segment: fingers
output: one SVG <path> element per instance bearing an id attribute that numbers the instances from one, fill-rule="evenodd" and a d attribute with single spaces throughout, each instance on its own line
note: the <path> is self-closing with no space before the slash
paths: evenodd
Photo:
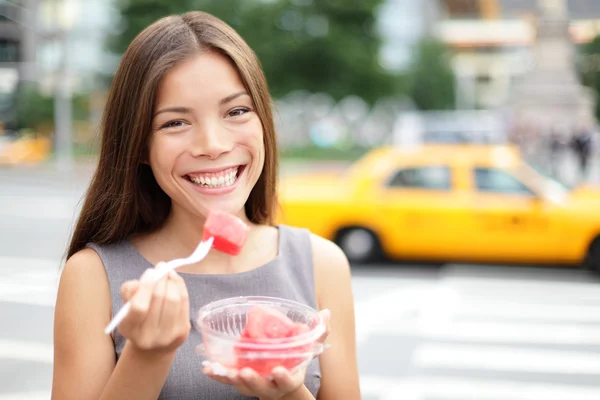
<path id="1" fill-rule="evenodd" d="M 223 384 L 234 386 L 239 392 L 248 396 L 252 396 L 262 398 L 279 398 L 298 389 L 304 380 L 306 368 L 301 368 L 293 374 L 284 367 L 277 367 L 272 370 L 272 379 L 266 379 L 250 368 L 244 368 L 239 371 L 232 369 L 218 372 L 214 369 L 221 366 L 213 364 L 205 360 L 203 372 L 212 379 Z"/>
<path id="2" fill-rule="evenodd" d="M 286 393 L 296 389 L 298 385 L 294 376 L 290 372 L 290 371 L 283 367 L 275 367 L 272 372 L 273 378 L 273 382 L 275 386 L 279 388 L 282 392 Z M 304 369 L 301 373 L 302 378 L 305 375 Z"/>
<path id="3" fill-rule="evenodd" d="M 187 337 L 187 335 L 183 336 L 184 333 L 181 318 L 181 301 L 180 290 L 176 283 L 168 276 L 166 278 L 165 292 L 160 319 L 160 327 L 175 336 L 177 342 L 182 338 Z"/>
<path id="4" fill-rule="evenodd" d="M 140 279 L 136 293 L 131 298 L 131 309 L 128 315 L 122 323 L 122 324 L 134 326 L 139 324 L 144 321 L 149 310 L 155 285 L 154 278 L 154 269 L 147 269 Z"/>
<path id="5" fill-rule="evenodd" d="M 170 271 L 168 275 L 170 280 L 172 280 L 177 287 L 181 300 L 181 309 L 180 307 L 181 319 L 183 321 L 187 321 L 189 327 L 190 316 L 189 318 L 190 312 L 189 295 L 187 289 L 187 287 L 182 277 L 174 271 Z"/>
<path id="6" fill-rule="evenodd" d="M 324 321 L 326 329 L 325 331 L 317 341 L 323 343 L 325 342 L 330 332 L 330 325 L 331 313 L 329 309 L 325 309 L 319 312 L 319 313 L 322 317 Z"/>
<path id="7" fill-rule="evenodd" d="M 143 323 L 144 328 L 153 329 L 157 332 L 159 332 L 161 323 L 161 317 L 162 311 L 164 304 L 164 300 L 166 296 L 168 277 L 164 277 L 155 284 L 153 292 L 151 296 L 151 301 L 148 313 L 146 318 Z"/>
<path id="8" fill-rule="evenodd" d="M 121 296 L 125 302 L 129 301 L 132 297 L 137 291 L 139 287 L 139 281 L 137 280 L 131 280 L 123 283 L 121 287 Z"/>
<path id="9" fill-rule="evenodd" d="M 260 376 L 257 372 L 250 368 L 243 368 L 239 373 L 237 377 L 233 379 L 230 378 L 236 388 L 244 393 L 270 393 L 275 391 L 278 389 L 275 383 Z"/>
<path id="10" fill-rule="evenodd" d="M 203 373 L 210 377 L 212 379 L 223 384 L 230 385 L 234 384 L 227 374 L 224 376 L 219 374 L 215 374 L 215 372 L 211 366 L 204 366 L 203 369 Z"/>

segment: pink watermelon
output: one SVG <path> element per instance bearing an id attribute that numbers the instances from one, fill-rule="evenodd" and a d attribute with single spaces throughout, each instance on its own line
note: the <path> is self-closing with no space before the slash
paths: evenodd
<path id="1" fill-rule="evenodd" d="M 202 240 L 206 240 L 212 236 L 214 240 L 212 247 L 221 252 L 232 255 L 238 255 L 242 249 L 248 233 L 249 227 L 240 219 L 228 213 L 220 211 L 211 211 L 208 216 L 205 222 L 203 231 Z"/>
<path id="2" fill-rule="evenodd" d="M 235 344 L 235 348 L 237 355 L 237 369 L 248 367 L 253 369 L 263 376 L 269 376 L 273 368 L 278 366 L 282 366 L 290 370 L 303 362 L 304 358 L 300 357 L 286 358 L 281 358 L 277 356 L 292 353 L 302 353 L 310 350 L 311 345 L 293 346 L 283 350 L 257 349 L 255 345 L 260 345 L 262 339 L 277 339 L 290 338 L 307 332 L 311 329 L 305 324 L 299 323 L 295 323 L 282 313 L 275 309 L 265 306 L 255 306 L 248 312 L 246 324 L 237 343 Z M 274 357 L 256 359 L 244 356 L 248 352 L 260 352 L 265 351 L 271 353 Z M 244 346 L 248 343 L 252 343 L 253 347 Z"/>

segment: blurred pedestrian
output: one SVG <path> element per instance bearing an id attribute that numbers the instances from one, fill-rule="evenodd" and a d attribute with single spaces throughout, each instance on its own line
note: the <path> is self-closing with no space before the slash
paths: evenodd
<path id="1" fill-rule="evenodd" d="M 592 135 L 591 131 L 587 126 L 583 125 L 576 131 L 571 140 L 571 146 L 578 160 L 580 179 L 585 180 L 587 176 L 588 165 L 592 149 Z"/>
<path id="2" fill-rule="evenodd" d="M 550 169 L 551 173 L 554 178 L 559 178 L 560 172 L 560 161 L 561 161 L 564 149 L 564 144 L 563 139 L 558 127 L 553 127 L 550 134 L 549 141 L 549 159 Z"/>

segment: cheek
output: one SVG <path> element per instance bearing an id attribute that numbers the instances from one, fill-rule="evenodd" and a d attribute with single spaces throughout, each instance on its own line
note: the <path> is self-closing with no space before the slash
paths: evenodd
<path id="1" fill-rule="evenodd" d="M 264 134 L 260 122 L 258 122 L 254 128 L 253 133 L 248 139 L 248 147 L 252 149 L 255 158 L 255 162 L 257 162 L 257 166 L 261 171 L 263 166 L 265 157 Z"/>
<path id="2" fill-rule="evenodd" d="M 178 148 L 176 141 L 170 140 L 164 140 L 168 138 L 156 138 L 151 143 L 149 147 L 149 162 L 156 178 L 160 183 L 161 177 L 170 176 L 174 168 L 178 155 L 179 155 Z"/>

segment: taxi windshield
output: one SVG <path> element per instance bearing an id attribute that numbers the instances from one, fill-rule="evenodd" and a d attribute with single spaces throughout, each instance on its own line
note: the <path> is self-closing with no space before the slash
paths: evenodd
<path id="1" fill-rule="evenodd" d="M 536 163 L 528 161 L 524 161 L 520 169 L 521 173 L 525 174 L 531 178 L 541 182 L 540 188 L 544 195 L 550 197 L 554 197 L 558 196 L 561 197 L 566 195 L 574 189 L 574 187 L 560 179 L 556 178 L 548 169 Z"/>

